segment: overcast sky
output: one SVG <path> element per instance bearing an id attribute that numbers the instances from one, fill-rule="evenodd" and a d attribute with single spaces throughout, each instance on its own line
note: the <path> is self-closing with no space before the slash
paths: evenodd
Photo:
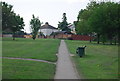
<path id="1" fill-rule="evenodd" d="M 25 28 L 25 31 L 29 33 L 30 31 L 30 27 L 29 23 L 32 17 L 32 13 L 33 14 L 37 17 L 38 16 L 41 22 L 46 23 L 44 22 L 48 22 L 51 25 L 55 27 L 58 27 L 58 21 L 62 21 L 62 14 L 65 13 L 66 13 L 68 23 L 74 23 L 72 22 L 77 20 L 77 18 L 78 12 L 82 9 L 86 8 L 86 7 L 89 2 L 89 0 L 1 0 L 7 2 L 9 4 L 13 5 L 13 9 L 15 13 L 19 14 L 20 16 L 24 18 L 25 25 L 24 30 Z"/>

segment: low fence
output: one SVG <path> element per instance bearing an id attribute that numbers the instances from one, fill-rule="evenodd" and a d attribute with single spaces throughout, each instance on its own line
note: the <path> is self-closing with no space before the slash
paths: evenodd
<path id="1" fill-rule="evenodd" d="M 13 37 L 13 35 L 11 34 L 4 34 L 0 35 L 0 37 Z M 14 37 L 19 38 L 24 38 L 24 35 L 14 35 Z"/>
<path id="2" fill-rule="evenodd" d="M 57 38 L 61 39 L 59 38 L 64 39 L 77 40 L 82 40 L 86 41 L 93 40 L 95 38 L 87 35 L 70 35 L 62 34 L 58 34 L 60 35 L 50 36 L 39 36 L 39 38 Z"/>
<path id="3" fill-rule="evenodd" d="M 86 41 L 94 39 L 95 38 L 87 35 L 73 35 L 70 37 L 74 40 L 85 40 Z"/>
<path id="4" fill-rule="evenodd" d="M 59 35 L 46 36 L 38 36 L 38 34 L 36 38 L 55 38 L 53 39 L 57 38 L 60 39 L 64 39 L 77 40 L 83 40 L 87 41 L 92 40 L 95 38 L 87 35 L 73 35 L 61 34 L 57 34 Z M 14 35 L 14 37 L 23 38 L 32 38 L 32 35 Z M 12 37 L 12 34 L 6 34 L 8 35 L 3 34 L 5 35 L 0 35 L 0 37 Z"/>
<path id="5" fill-rule="evenodd" d="M 0 37 L 12 37 L 12 34 L 1 34 Z"/>
<path id="6" fill-rule="evenodd" d="M 66 39 L 70 37 L 71 37 L 71 35 L 59 34 L 58 35 L 46 36 L 38 36 L 38 38 L 59 38 L 57 39 L 61 38 Z"/>

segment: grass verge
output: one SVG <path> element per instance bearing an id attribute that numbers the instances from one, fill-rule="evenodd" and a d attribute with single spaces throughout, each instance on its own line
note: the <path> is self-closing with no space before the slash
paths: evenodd
<path id="1" fill-rule="evenodd" d="M 69 50 L 72 54 L 76 54 L 75 55 L 73 58 L 74 61 L 76 65 L 78 72 L 81 73 L 84 78 L 89 79 L 118 79 L 118 47 L 113 45 L 101 45 L 90 43 L 87 41 L 74 41 L 66 40 L 67 45 L 68 45 Z M 85 45 L 87 46 L 85 50 L 85 55 L 86 53 L 85 57 L 79 58 L 81 57 L 77 56 L 76 51 L 77 47 Z"/>

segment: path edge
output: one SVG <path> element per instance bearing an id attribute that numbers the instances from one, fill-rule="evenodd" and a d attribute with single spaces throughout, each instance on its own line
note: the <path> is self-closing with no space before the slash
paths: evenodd
<path id="1" fill-rule="evenodd" d="M 74 68 L 76 74 L 79 80 L 80 79 L 84 79 L 83 76 L 84 75 L 80 75 L 82 74 L 78 72 L 76 65 L 72 56 L 70 56 L 71 53 L 70 52 L 68 48 L 68 46 L 66 42 L 65 40 L 65 42 L 67 47 L 70 58 L 71 61 Z"/>
<path id="2" fill-rule="evenodd" d="M 59 50 L 61 43 L 61 39 L 60 41 L 57 53 L 56 54 L 57 59 L 55 67 L 54 78 L 53 78 L 55 81 L 56 75 L 58 64 L 58 56 Z"/>

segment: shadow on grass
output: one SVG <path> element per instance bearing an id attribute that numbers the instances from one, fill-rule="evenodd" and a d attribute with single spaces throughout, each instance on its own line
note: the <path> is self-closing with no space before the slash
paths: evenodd
<path id="1" fill-rule="evenodd" d="M 74 58 L 86 59 L 90 58 L 94 58 L 96 56 L 90 55 L 85 55 L 81 57 L 79 55 L 75 55 L 77 56 L 74 56 Z"/>

